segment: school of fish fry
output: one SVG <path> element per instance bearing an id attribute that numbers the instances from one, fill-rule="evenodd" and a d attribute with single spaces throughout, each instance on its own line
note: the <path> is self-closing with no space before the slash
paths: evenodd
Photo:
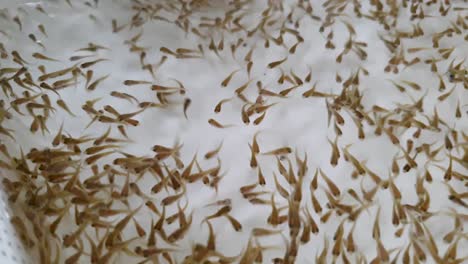
<path id="1" fill-rule="evenodd" d="M 468 263 L 468 13 L 468 0 L 94 0 L 0 0 L 0 152 L 1 186 L 13 213 L 9 220 L 31 260 L 22 263 L 165 263 L 169 264 L 250 263 L 300 264 L 315 263 L 420 263 L 459 264 Z"/>

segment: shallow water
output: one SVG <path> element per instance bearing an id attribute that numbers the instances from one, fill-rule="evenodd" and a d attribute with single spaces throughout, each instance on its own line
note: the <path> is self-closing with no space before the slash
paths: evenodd
<path id="1" fill-rule="evenodd" d="M 351 8 L 323 33 L 319 33 L 321 23 L 306 16 L 300 20 L 300 33 L 304 40 L 293 54 L 288 54 L 287 49 L 270 41 L 270 48 L 264 48 L 264 41 L 260 35 L 247 39 L 245 47 L 239 47 L 234 57 L 228 48 L 241 34 L 211 32 L 217 41 L 224 37 L 225 47 L 219 56 L 208 49 L 209 39 L 202 39 L 193 33 L 187 34 L 173 24 L 158 20 L 148 21 L 140 27 L 126 27 L 118 33 L 112 33 L 111 19 L 116 19 L 118 25 L 127 24 L 135 13 L 131 8 L 132 1 L 100 1 L 97 7 L 84 5 L 85 1 L 72 1 L 72 7 L 64 1 L 4 1 L 0 2 L 5 14 L 0 26 L 4 34 L 1 41 L 9 52 L 16 50 L 28 62 L 26 66 L 35 79 L 41 75 L 37 67 L 43 64 L 49 73 L 73 66 L 68 57 L 87 53 L 74 52 L 91 42 L 108 48 L 97 52 L 96 58 L 109 59 L 91 66 L 94 80 L 109 75 L 94 91 L 86 90 L 84 77 L 80 77 L 77 84 L 59 91 L 59 96 L 44 89 L 54 103 L 60 96 L 76 116 L 72 116 L 55 105 L 46 124 L 50 133 L 30 132 L 32 118 L 24 109 L 24 116 L 12 111 L 12 119 L 2 121 L 2 126 L 13 130 L 15 141 L 1 135 L 1 139 L 11 155 L 19 157 L 21 149 L 27 154 L 32 148 L 42 149 L 52 147 L 51 143 L 62 125 L 64 133 L 76 137 L 87 135 L 97 137 L 106 132 L 108 125 L 97 121 L 87 128 L 91 118 L 82 108 L 86 101 L 100 98 L 95 105 L 96 110 L 111 104 L 120 114 L 140 110 L 137 104 L 110 96 L 112 91 L 131 94 L 141 101 L 157 102 L 156 93 L 147 85 L 125 86 L 124 80 L 143 80 L 166 86 L 177 87 L 176 79 L 185 86 L 186 93 L 169 96 L 171 104 L 164 108 L 149 108 L 134 117 L 139 126 L 125 126 L 130 142 L 122 144 L 121 151 L 137 156 L 153 157 L 153 145 L 172 146 L 181 142 L 180 159 L 187 165 L 196 154 L 202 169 L 217 166 L 217 159 L 205 160 L 202 155 L 223 143 L 218 156 L 223 176 L 216 190 L 199 182 L 188 184 L 181 206 L 189 203 L 185 213 L 193 212 L 193 223 L 185 237 L 177 243 L 177 250 L 172 255 L 176 263 L 181 263 L 195 243 L 206 243 L 208 228 L 202 219 L 217 210 L 204 205 L 219 199 L 232 198 L 232 215 L 243 225 L 242 232 L 235 232 L 224 217 L 211 221 L 216 232 L 217 251 L 229 256 L 240 254 L 247 246 L 251 230 L 256 227 L 273 228 L 266 223 L 272 206 L 252 204 L 239 193 L 239 187 L 257 182 L 257 170 L 250 167 L 250 144 L 257 131 L 261 153 L 285 146 L 291 147 L 301 158 L 307 153 L 309 169 L 302 186 L 303 198 L 300 207 L 309 209 L 320 230 L 309 242 L 299 246 L 296 263 L 313 263 L 328 239 L 333 246 L 333 235 L 345 217 L 334 213 L 325 224 L 319 219 L 327 210 L 326 182 L 321 178 L 315 194 L 325 211 L 321 214 L 313 213 L 309 186 L 316 170 L 320 167 L 341 190 L 341 202 L 360 206 L 346 191 L 352 188 L 361 196 L 360 185 L 367 190 L 375 186 L 369 176 L 351 177 L 355 167 L 343 158 L 343 148 L 349 145 L 349 152 L 384 180 L 389 178 L 393 157 L 402 156 L 400 148 L 392 143 L 386 134 L 374 135 L 375 127 L 363 122 L 364 139 L 360 140 L 350 111 L 339 110 L 345 121 L 341 128 L 343 134 L 338 140 L 341 156 L 337 166 L 330 165 L 331 145 L 336 136 L 333 124 L 329 126 L 326 99 L 317 97 L 304 98 L 302 94 L 316 84 L 319 92 L 340 94 L 343 84 L 335 81 L 337 73 L 344 81 L 361 67 L 369 72 L 368 77 L 360 73 L 359 91 L 363 94 L 361 104 L 367 112 L 376 104 L 395 113 L 398 105 L 409 105 L 424 96 L 423 113 L 418 113 L 417 120 L 428 125 L 425 115 L 432 118 L 436 107 L 440 119 L 447 123 L 438 131 L 423 131 L 420 138 L 412 138 L 416 128 L 395 127 L 394 131 L 404 149 L 408 139 L 413 139 L 415 147 L 436 142 L 434 148 L 441 146 L 440 161 L 427 163 L 427 157 L 422 154 L 417 156 L 418 167 L 406 173 L 402 172 L 392 181 L 402 194 L 401 204 L 415 205 L 419 201 L 415 190 L 416 178 L 424 175 L 426 166 L 433 176 L 433 183 L 423 183 L 431 197 L 429 212 L 447 211 L 451 208 L 461 214 L 467 214 L 467 208 L 450 201 L 443 177 L 445 172 L 434 165 L 449 166 L 448 152 L 444 147 L 444 139 L 451 128 L 459 132 L 459 143 L 467 142 L 460 133 L 468 131 L 467 110 L 468 97 L 462 83 L 449 83 L 446 70 L 452 60 L 458 63 L 468 54 L 468 47 L 464 38 L 467 32 L 440 40 L 440 48 L 456 48 L 447 59 L 437 63 L 438 72 L 448 87 L 444 92 L 438 91 L 439 80 L 428 64 L 421 63 L 405 68 L 400 65 L 398 74 L 387 73 L 383 70 L 392 56 L 379 36 L 387 37 L 388 33 L 375 21 L 355 17 Z M 375 258 L 377 250 L 372 231 L 378 208 L 382 243 L 391 253 L 391 259 L 408 245 L 414 226 L 410 222 L 400 238 L 395 237 L 396 228 L 392 223 L 393 197 L 389 190 L 379 189 L 372 204 L 356 221 L 354 235 L 357 250 L 369 261 Z M 430 49 L 404 56 L 410 61 L 417 56 L 423 61 L 441 55 L 432 46 L 432 35 L 449 27 L 462 12 L 451 11 L 444 18 L 437 14 L 438 6 L 424 6 L 425 14 L 435 15 L 419 21 L 409 21 L 409 11 L 402 8 L 398 18 L 397 30 L 412 31 L 411 23 L 424 29 L 424 36 L 401 40 L 403 48 L 426 47 Z M 276 83 L 282 71 L 305 77 L 310 69 L 313 73 L 311 82 L 303 84 L 283 98 L 263 96 L 267 104 L 278 103 L 267 110 L 264 120 L 259 124 L 246 125 L 242 122 L 241 111 L 244 104 L 233 91 L 251 79 L 244 95 L 254 103 L 259 93 L 255 84 L 260 80 L 266 89 L 278 92 L 293 85 Z M 273 173 L 279 174 L 274 156 L 258 155 L 258 163 L 266 179 L 266 185 L 255 190 L 273 192 L 278 208 L 289 205 L 275 189 Z M 453 219 L 440 213 L 425 222 L 443 256 L 448 246 L 442 237 L 453 228 Z M 341 20 L 346 20 L 356 28 L 355 40 L 366 43 L 367 58 L 361 61 L 352 51 L 339 63 L 335 62 L 350 34 Z M 138 46 L 147 48 L 145 61 L 154 65 L 165 55 L 169 56 L 164 64 L 155 70 L 155 79 L 141 67 L 138 53 L 131 53 L 124 42 L 141 32 Z M 147 172 L 142 178 L 131 177 L 143 192 L 149 195 L 162 211 L 161 198 L 177 193 L 172 190 L 154 195 L 150 190 L 159 180 Z M 261 245 L 276 247 L 263 253 L 263 263 L 285 255 L 286 245 L 281 235 L 258 239 Z M 161 52 L 160 47 L 196 49 L 198 44 L 204 44 L 203 58 L 179 59 Z M 219 6 L 205 7 L 194 13 L 190 21 L 195 26 L 205 16 L 223 16 L 226 5 L 218 2 Z M 264 10 L 267 1 L 253 1 L 249 6 L 245 24 L 250 28 Z M 144 207 L 134 217 L 146 230 L 160 217 Z M 77 229 L 70 209 L 57 230 L 59 239 Z M 405 80 L 418 83 L 422 90 L 408 88 L 405 94 L 397 90 L 390 80 L 398 82 Z M 246 74 L 244 56 L 254 46 L 251 77 Z M 144 259 L 121 254 L 112 260 L 116 263 L 138 262 Z M 464 182 L 452 178 L 450 185 L 459 193 L 467 192 Z M 335 50 L 324 49 L 330 29 L 334 31 Z M 211 118 L 234 126 L 224 129 L 215 128 L 206 121 Z M 284 1 L 285 12 L 275 11 L 274 16 L 281 20 L 291 9 L 292 1 Z M 132 209 L 146 201 L 133 193 L 128 199 Z M 325 11 L 320 0 L 313 4 L 314 14 L 324 18 Z M 123 234 L 124 240 L 136 236 L 135 228 L 131 222 Z M 81 182 L 92 176 L 90 166 L 84 165 L 80 173 Z M 38 52 L 59 60 L 55 62 L 35 59 L 30 55 Z M 221 99 L 235 98 L 224 104 L 221 113 L 215 114 L 212 110 Z M 98 161 L 99 166 L 110 163 L 122 154 L 115 153 Z M 466 237 L 459 240 L 459 257 L 464 257 L 463 248 L 468 248 Z M 0 61 L 0 68 L 15 67 L 10 57 Z M 232 72 L 239 69 L 227 86 L 222 88 L 221 82 Z M 276 68 L 268 69 L 267 64 L 287 57 L 286 61 Z M 284 40 L 288 49 L 296 42 L 292 35 L 285 35 Z M 61 251 L 63 260 L 76 252 L 70 247 Z M 184 98 L 191 98 L 186 119 L 183 113 Z M 466 175 L 467 169 L 454 162 L 453 170 Z M 437 97 L 453 88 L 453 93 L 441 103 Z M 175 203 L 167 207 L 166 217 L 178 211 Z M 464 150 L 459 146 L 451 151 L 453 156 L 462 157 Z M 12 208 L 19 210 L 25 205 L 21 195 Z M 289 229 L 286 223 L 278 227 L 289 240 Z M 345 220 L 344 228 L 346 237 L 354 224 Z M 115 177 L 115 185 L 124 186 L 126 177 Z M 279 176 L 281 183 L 292 194 L 294 186 L 288 186 L 284 178 Z M 30 32 L 34 34 L 45 49 L 27 37 Z M 165 227 L 168 235 L 179 226 L 173 223 Z M 453 115 L 458 104 L 463 111 L 460 119 Z M 146 239 L 132 243 L 131 249 L 146 244 Z M 364 14 L 372 8 L 366 1 L 361 7 Z M 19 97 L 24 89 L 15 84 L 14 91 Z M 37 27 L 40 23 L 45 26 L 47 36 L 43 35 Z M 14 98 L 1 94 L 7 106 Z M 82 255 L 79 263 L 89 263 L 89 256 Z M 353 264 L 358 254 L 346 253 Z M 13 19 L 16 15 L 20 18 L 22 31 Z M 88 241 L 82 236 L 86 252 L 90 251 Z M 13 171 L 6 174 L 13 180 L 18 175 Z M 111 135 L 120 137 L 114 124 Z M 402 157 L 398 162 L 401 169 L 406 163 Z M 294 153 L 289 156 L 296 171 Z M 429 264 L 433 261 L 424 245 Z M 158 237 L 158 247 L 167 245 Z M 120 220 L 124 215 L 103 220 Z M 176 168 L 172 161 L 167 161 L 169 168 Z M 266 194 L 261 199 L 270 200 L 271 194 Z M 53 222 L 53 217 L 46 220 L 46 226 Z M 453 2 L 455 6 L 461 6 L 463 1 Z M 38 4 L 46 13 L 36 10 Z M 141 1 L 153 4 L 160 1 Z M 332 261 L 330 248 L 328 262 Z M 81 160 L 88 157 L 82 152 Z M 115 202 L 116 208 L 124 206 Z M 29 250 L 36 257 L 36 250 Z M 103 193 L 106 200 L 110 194 Z M 395 114 L 394 119 L 403 117 Z"/>

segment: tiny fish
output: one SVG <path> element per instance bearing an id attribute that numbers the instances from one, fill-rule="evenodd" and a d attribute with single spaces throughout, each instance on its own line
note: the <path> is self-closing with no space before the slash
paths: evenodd
<path id="1" fill-rule="evenodd" d="M 281 60 L 272 62 L 268 64 L 268 68 L 271 69 L 272 69 L 280 65 L 286 61 L 287 59 L 287 57 Z"/>
<path id="2" fill-rule="evenodd" d="M 47 33 L 46 32 L 45 28 L 43 24 L 39 24 L 38 27 L 39 31 L 46 37 L 48 37 Z"/>
<path id="3" fill-rule="evenodd" d="M 183 108 L 183 112 L 186 119 L 188 119 L 187 114 L 187 110 L 191 103 L 191 99 L 190 98 L 186 98 L 184 101 Z"/>
<path id="4" fill-rule="evenodd" d="M 289 147 L 283 147 L 271 151 L 262 153 L 262 155 L 284 155 L 292 153 L 292 149 Z"/>
<path id="5" fill-rule="evenodd" d="M 217 113 L 221 112 L 222 106 L 223 104 L 232 100 L 234 98 L 226 98 L 228 99 L 223 99 L 217 103 L 214 109 L 214 112 Z"/>
<path id="6" fill-rule="evenodd" d="M 221 86 L 223 87 L 227 87 L 229 83 L 233 77 L 235 73 L 239 72 L 241 70 L 237 69 L 239 70 L 235 70 L 232 72 L 222 81 Z"/>
<path id="7" fill-rule="evenodd" d="M 214 119 L 210 118 L 208 121 L 209 124 L 217 128 L 227 128 L 235 126 L 233 125 L 223 125 Z"/>
<path id="8" fill-rule="evenodd" d="M 110 76 L 110 74 L 106 74 L 108 75 L 105 75 L 97 79 L 87 87 L 87 90 L 92 91 L 94 91 L 100 83 L 106 79 Z"/>
<path id="9" fill-rule="evenodd" d="M 83 69 L 84 69 L 92 66 L 100 62 L 107 61 L 109 60 L 107 59 L 99 59 L 92 61 L 83 63 L 79 66 Z"/>
<path id="10" fill-rule="evenodd" d="M 36 53 L 38 52 L 34 53 L 33 52 L 32 57 L 33 57 L 37 59 L 52 61 L 58 62 L 59 60 L 48 57 L 40 53 Z"/>

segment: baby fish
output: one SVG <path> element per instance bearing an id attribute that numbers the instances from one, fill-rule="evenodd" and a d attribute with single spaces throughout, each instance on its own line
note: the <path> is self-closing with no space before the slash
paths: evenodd
<path id="1" fill-rule="evenodd" d="M 112 19 L 112 31 L 113 33 L 117 33 L 124 29 L 127 25 L 128 24 L 124 24 L 120 26 L 117 25 L 117 21 L 114 19 Z"/>
<path id="2" fill-rule="evenodd" d="M 184 190 L 180 193 L 175 195 L 169 196 L 168 196 L 161 201 L 161 205 L 166 206 L 167 206 L 175 202 L 181 198 L 186 193 L 185 189 L 185 185 L 182 185 L 183 189 Z"/>
<path id="3" fill-rule="evenodd" d="M 217 148 L 213 150 L 206 153 L 204 157 L 206 158 L 204 159 L 210 159 L 214 157 L 214 156 L 218 154 L 221 149 L 223 145 L 223 140 L 218 146 Z"/>
<path id="4" fill-rule="evenodd" d="M 232 209 L 231 205 L 228 205 L 224 206 L 215 213 L 211 215 L 204 218 L 203 222 L 209 221 L 209 220 L 223 216 L 229 213 Z"/>
<path id="5" fill-rule="evenodd" d="M 446 93 L 439 96 L 438 99 L 441 103 L 442 102 L 448 98 L 454 91 L 456 87 L 455 85 L 451 90 Z"/>
<path id="6" fill-rule="evenodd" d="M 42 75 L 37 79 L 42 82 L 48 79 L 56 78 L 62 76 L 71 72 L 77 68 L 75 67 L 79 64 L 76 64 L 68 68 L 54 72 Z"/>
<path id="7" fill-rule="evenodd" d="M 378 241 L 379 241 L 381 236 L 380 227 L 380 208 L 381 210 L 380 206 L 377 210 L 376 216 L 374 222 L 372 230 L 372 238 Z"/>
<path id="8" fill-rule="evenodd" d="M 62 123 L 58 131 L 56 136 L 54 138 L 52 142 L 52 145 L 55 147 L 59 145 L 62 140 L 62 131 L 64 123 L 62 121 Z"/>
<path id="9" fill-rule="evenodd" d="M 233 77 L 235 73 L 239 72 L 241 70 L 237 69 L 239 70 L 235 70 L 231 73 L 222 81 L 221 86 L 223 87 L 227 87 L 229 83 Z"/>
<path id="10" fill-rule="evenodd" d="M 281 60 L 275 61 L 274 61 L 270 63 L 269 63 L 267 67 L 270 69 L 272 69 L 280 65 L 286 61 L 287 59 L 287 57 Z"/>
<path id="11" fill-rule="evenodd" d="M 177 54 L 169 49 L 165 47 L 161 47 L 160 50 L 161 52 L 172 55 L 176 56 Z"/>
<path id="12" fill-rule="evenodd" d="M 282 155 L 286 155 L 292 153 L 292 149 L 289 147 L 281 147 L 283 148 L 274 149 L 274 150 L 262 153 L 262 155 L 276 155 L 274 156 Z"/>
<path id="13" fill-rule="evenodd" d="M 51 58 L 40 53 L 36 53 L 38 52 L 34 53 L 33 52 L 32 57 L 33 57 L 37 59 L 44 60 L 53 61 L 58 62 L 59 60 Z"/>
<path id="14" fill-rule="evenodd" d="M 222 129 L 232 127 L 235 125 L 223 125 L 214 119 L 210 118 L 208 121 L 209 124 L 217 128 L 221 128 Z"/>
<path id="15" fill-rule="evenodd" d="M 339 189 L 329 177 L 320 169 L 319 170 L 319 171 L 322 177 L 325 181 L 331 192 L 334 196 L 339 197 L 341 193 Z"/>
<path id="16" fill-rule="evenodd" d="M 186 98 L 184 101 L 183 108 L 183 112 L 186 119 L 188 119 L 187 114 L 187 110 L 191 103 L 191 99 L 190 98 Z"/>
<path id="17" fill-rule="evenodd" d="M 20 18 L 18 16 L 14 16 L 16 17 L 13 17 L 13 21 L 17 24 L 18 24 L 20 32 L 21 30 L 22 32 L 22 24 Z"/>
<path id="18" fill-rule="evenodd" d="M 109 152 L 105 152 L 97 154 L 96 154 L 87 158 L 85 159 L 87 160 L 85 160 L 88 165 L 91 164 L 93 164 L 98 160 L 113 153 L 115 153 L 115 151 L 107 151 Z"/>
<path id="19" fill-rule="evenodd" d="M 335 167 L 338 163 L 339 157 L 340 159 L 340 154 L 339 149 L 337 144 L 338 138 L 339 137 L 336 137 L 334 142 L 333 142 L 328 139 L 328 141 L 332 147 L 332 154 L 330 160 L 330 164 Z"/>
<path id="20" fill-rule="evenodd" d="M 94 91 L 100 83 L 106 79 L 110 76 L 110 74 L 106 74 L 108 75 L 105 75 L 97 79 L 87 87 L 87 90 L 92 91 Z"/>
<path id="21" fill-rule="evenodd" d="M 234 98 L 226 98 L 228 99 L 223 99 L 217 103 L 217 104 L 214 109 L 215 114 L 216 113 L 219 113 L 221 111 L 222 105 L 223 104 L 227 102 L 232 100 Z"/>
<path id="22" fill-rule="evenodd" d="M 230 215 L 228 214 L 223 215 L 226 217 L 236 232 L 238 232 L 242 231 L 242 224 L 236 219 Z"/>
<path id="23" fill-rule="evenodd" d="M 259 125 L 263 120 L 266 114 L 266 110 L 264 113 L 263 111 L 263 114 L 256 118 L 253 122 L 254 125 Z"/>
<path id="24" fill-rule="evenodd" d="M 269 236 L 279 234 L 283 231 L 279 230 L 273 230 L 261 228 L 253 228 L 252 231 L 252 235 L 256 237 L 267 236 Z"/>
<path id="25" fill-rule="evenodd" d="M 75 61 L 80 60 L 82 59 L 87 58 L 94 56 L 95 55 L 82 55 L 78 56 L 72 56 L 68 59 L 71 61 Z"/>
<path id="26" fill-rule="evenodd" d="M 130 102 L 132 102 L 132 100 L 136 103 L 138 104 L 139 102 L 137 98 L 127 93 L 123 93 L 115 91 L 112 91 L 110 94 L 111 96 L 127 100 Z"/>
<path id="27" fill-rule="evenodd" d="M 123 83 L 124 85 L 129 86 L 139 85 L 146 84 L 151 84 L 153 83 L 149 81 L 133 80 L 125 80 Z"/>
<path id="28" fill-rule="evenodd" d="M 45 28 L 43 24 L 40 24 L 37 26 L 40 32 L 46 37 L 48 37 L 47 33 L 46 32 Z"/>
<path id="29" fill-rule="evenodd" d="M 84 69 L 92 66 L 100 62 L 107 61 L 110 59 L 98 59 L 93 61 L 83 63 L 79 66 L 83 69 Z"/>

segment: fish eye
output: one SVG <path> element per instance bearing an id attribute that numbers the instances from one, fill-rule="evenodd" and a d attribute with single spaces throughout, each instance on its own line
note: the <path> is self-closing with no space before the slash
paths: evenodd
<path id="1" fill-rule="evenodd" d="M 454 81 L 455 75 L 452 73 L 450 73 L 448 77 L 449 77 L 449 81 L 452 82 Z"/>

